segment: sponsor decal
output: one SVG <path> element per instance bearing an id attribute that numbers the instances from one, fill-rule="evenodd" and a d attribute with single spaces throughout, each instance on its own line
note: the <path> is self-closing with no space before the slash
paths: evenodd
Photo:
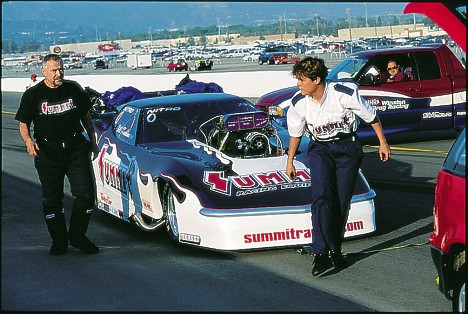
<path id="1" fill-rule="evenodd" d="M 112 201 L 110 197 L 101 192 L 100 199 L 103 203 L 110 205 L 112 205 Z"/>
<path id="2" fill-rule="evenodd" d="M 234 187 L 237 189 L 236 196 L 248 195 L 274 191 L 278 189 L 291 189 L 309 187 L 311 177 L 308 169 L 296 169 L 296 175 L 297 179 L 293 181 L 289 179 L 284 170 L 267 172 L 225 177 L 223 171 L 205 171 L 203 181 L 205 184 L 209 185 L 211 191 L 230 196 Z"/>
<path id="3" fill-rule="evenodd" d="M 460 111 L 456 113 L 458 117 L 459 116 L 466 116 L 466 111 Z"/>
<path id="4" fill-rule="evenodd" d="M 407 110 L 409 107 L 409 103 L 405 99 L 383 100 L 381 98 L 375 97 L 369 97 L 371 98 L 366 98 L 367 103 L 372 106 L 373 106 L 376 111 L 397 110 Z"/>
<path id="5" fill-rule="evenodd" d="M 99 160 L 100 178 L 102 183 L 107 185 L 121 192 L 122 193 L 127 194 L 127 188 L 128 186 L 127 181 L 127 177 L 128 167 L 124 165 L 120 165 L 106 159 L 104 157 L 108 146 L 105 144 L 101 150 Z"/>
<path id="6" fill-rule="evenodd" d="M 195 244 L 199 245 L 201 242 L 201 237 L 197 235 L 196 235 L 181 233 L 179 236 L 179 241 L 189 243 Z"/>
<path id="7" fill-rule="evenodd" d="M 283 231 L 277 231 L 260 233 L 252 234 L 246 234 L 243 236 L 244 240 L 244 243 L 273 242 L 300 239 L 311 239 L 312 233 L 312 229 L 297 230 L 293 228 L 289 228 Z"/>
<path id="8" fill-rule="evenodd" d="M 69 99 L 66 102 L 57 104 L 50 104 L 47 102 L 43 102 L 41 105 L 41 110 L 42 114 L 46 115 L 61 114 L 67 112 L 76 108 L 76 107 L 73 103 L 73 99 Z"/>
<path id="9" fill-rule="evenodd" d="M 312 237 L 313 230 L 309 229 L 301 229 L 287 228 L 287 229 L 280 231 L 264 232 L 260 233 L 246 234 L 243 235 L 244 243 L 249 244 L 249 243 L 270 242 L 277 242 L 290 240 L 305 239 L 311 239 Z M 346 224 L 345 231 L 355 231 L 364 229 L 364 225 L 363 221 L 356 221 L 352 222 L 349 222 Z"/>
<path id="10" fill-rule="evenodd" d="M 147 110 L 146 115 L 146 119 L 148 123 L 152 123 L 152 122 L 156 121 L 157 115 L 157 113 L 169 111 L 180 111 L 181 109 L 181 107 L 164 107 L 162 108 L 156 108 Z"/>
<path id="11" fill-rule="evenodd" d="M 345 117 L 342 117 L 341 121 L 336 122 L 332 122 L 322 125 L 315 127 L 314 128 L 314 135 L 318 136 L 324 134 L 328 134 L 336 133 L 336 131 L 344 131 L 350 129 L 348 128 L 351 124 L 351 122 L 348 116 L 343 116 Z"/>
<path id="12" fill-rule="evenodd" d="M 450 112 L 427 112 L 423 113 L 423 119 L 434 119 L 441 118 L 452 117 L 452 113 Z"/>
<path id="13" fill-rule="evenodd" d="M 152 209 L 151 202 L 147 200 L 143 199 L 142 200 L 142 204 L 144 209 L 152 212 Z"/>

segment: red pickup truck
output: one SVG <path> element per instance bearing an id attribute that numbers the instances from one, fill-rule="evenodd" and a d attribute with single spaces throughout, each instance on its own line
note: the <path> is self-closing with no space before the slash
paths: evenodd
<path id="1" fill-rule="evenodd" d="M 359 85 L 360 93 L 377 111 L 386 135 L 406 133 L 416 131 L 450 130 L 454 129 L 459 131 L 465 126 L 466 114 L 466 69 L 450 48 L 443 44 L 432 44 L 418 47 L 398 48 L 362 51 L 353 54 L 341 62 L 328 73 L 327 80 L 341 82 L 353 82 Z M 294 86 L 262 95 L 255 103 L 257 107 L 266 110 L 271 106 L 280 105 L 287 111 L 288 102 L 299 89 Z M 389 83 L 380 80 L 381 73 L 386 72 L 388 60 L 395 60 L 400 67 L 400 71 L 407 75 L 405 81 Z M 373 139 L 375 134 L 370 126 L 362 123 L 358 130 L 358 134 L 362 140 Z M 275 119 L 286 128 L 286 115 Z"/>

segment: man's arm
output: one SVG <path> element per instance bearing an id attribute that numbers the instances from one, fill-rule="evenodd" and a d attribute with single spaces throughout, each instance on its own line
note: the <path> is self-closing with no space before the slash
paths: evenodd
<path id="1" fill-rule="evenodd" d="M 301 137 L 295 137 L 291 136 L 290 139 L 288 152 L 288 156 L 286 168 L 286 173 L 290 179 L 294 180 L 296 177 L 296 170 L 293 164 L 294 158 L 295 155 L 298 149 L 299 145 L 301 141 Z"/>
<path id="2" fill-rule="evenodd" d="M 27 123 L 19 122 L 19 131 L 23 141 L 24 142 L 27 149 L 28 154 L 33 157 L 37 157 L 37 152 L 39 148 L 38 144 L 31 138 L 30 133 L 30 127 Z"/>
<path id="3" fill-rule="evenodd" d="M 375 119 L 370 123 L 379 140 L 380 144 L 379 149 L 379 156 L 382 161 L 386 162 L 390 157 L 390 148 L 387 143 L 383 130 L 380 120 L 377 115 L 376 115 Z"/>
<path id="4" fill-rule="evenodd" d="M 94 127 L 92 121 L 91 115 L 88 112 L 81 120 L 81 121 L 86 132 L 89 138 L 92 145 L 93 156 L 93 160 L 94 159 L 98 156 L 99 150 L 97 146 L 95 135 Z"/>

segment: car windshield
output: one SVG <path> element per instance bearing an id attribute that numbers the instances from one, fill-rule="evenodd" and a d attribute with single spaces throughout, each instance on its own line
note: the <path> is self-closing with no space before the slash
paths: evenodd
<path id="1" fill-rule="evenodd" d="M 355 56 L 350 56 L 337 65 L 337 66 L 330 71 L 327 77 L 327 80 L 334 81 L 349 81 L 356 82 L 359 77 L 358 74 L 363 68 L 369 60 L 368 58 L 359 57 Z"/>
<path id="2" fill-rule="evenodd" d="M 196 103 L 191 105 L 163 107 L 147 108 L 143 113 L 143 127 L 142 131 L 143 137 L 143 143 L 197 139 L 205 142 L 206 135 L 214 129 L 222 116 L 230 113 L 255 112 L 260 111 L 249 102 L 245 100 L 229 100 L 229 101 L 206 103 Z"/>

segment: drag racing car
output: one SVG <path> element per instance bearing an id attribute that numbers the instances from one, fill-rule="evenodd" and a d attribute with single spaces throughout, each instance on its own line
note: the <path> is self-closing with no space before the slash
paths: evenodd
<path id="1" fill-rule="evenodd" d="M 174 242 L 218 250 L 247 250 L 279 247 L 300 246 L 311 243 L 312 238 L 310 204 L 310 171 L 305 165 L 308 140 L 304 137 L 295 160 L 297 179 L 293 181 L 285 174 L 289 136 L 286 130 L 272 120 L 271 114 L 260 110 L 246 99 L 223 93 L 198 93 L 192 94 L 169 95 L 136 100 L 93 113 L 93 121 L 100 155 L 93 160 L 93 169 L 96 181 L 97 208 L 128 222 L 132 222 L 145 231 L 154 231 L 160 228 L 166 228 L 169 236 Z M 346 229 L 345 237 L 352 237 L 371 233 L 376 231 L 374 201 L 375 194 L 361 172 L 357 179 Z"/>

